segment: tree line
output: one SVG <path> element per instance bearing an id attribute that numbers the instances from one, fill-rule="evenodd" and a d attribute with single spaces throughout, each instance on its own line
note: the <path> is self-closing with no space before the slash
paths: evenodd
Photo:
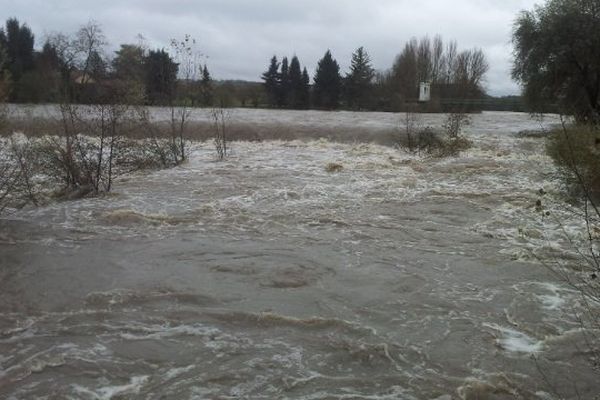
<path id="1" fill-rule="evenodd" d="M 300 75 L 300 63 L 295 55 L 289 68 L 286 57 L 279 63 L 275 55 L 271 60 L 268 69 L 262 76 L 270 107 L 291 108 L 305 108 L 367 110 L 402 110 L 417 103 L 420 83 L 426 82 L 432 85 L 433 101 L 427 105 L 430 110 L 441 107 L 443 100 L 471 100 L 485 98 L 484 81 L 489 65 L 482 50 L 477 48 L 459 51 L 456 40 L 446 44 L 439 35 L 432 40 L 428 37 L 411 39 L 396 58 L 392 67 L 388 71 L 377 72 L 374 68 L 370 57 L 364 47 L 360 47 L 352 53 L 349 71 L 342 77 L 339 64 L 328 49 L 318 63 L 311 88 L 305 67 Z M 297 102 L 298 97 L 303 101 Z"/>
<path id="2" fill-rule="evenodd" d="M 55 33 L 48 35 L 40 51 L 34 49 L 35 38 L 30 28 L 11 17 L 0 31 L 0 98 L 13 102 L 54 102 L 101 103 L 118 88 L 127 88 L 127 101 L 155 105 L 186 104 L 196 106 L 210 106 L 213 102 L 213 81 L 206 65 L 199 62 L 199 57 L 194 47 L 195 41 L 188 35 L 181 41 L 171 40 L 170 52 L 164 49 L 149 49 L 141 37 L 139 43 L 121 44 L 118 50 L 111 55 L 106 52 L 107 42 L 100 25 L 92 21 L 82 26 L 73 34 Z"/>
<path id="3" fill-rule="evenodd" d="M 489 67 L 483 51 L 477 48 L 459 51 L 455 40 L 445 44 L 440 36 L 410 39 L 388 70 L 376 72 L 366 48 L 360 47 L 352 54 L 349 70 L 342 75 L 337 61 L 329 49 L 319 61 L 312 77 L 295 54 L 291 59 L 273 56 L 261 77 L 262 85 L 230 81 L 221 83 L 215 82 L 195 47 L 195 40 L 188 35 L 182 40 L 172 40 L 168 49 L 162 48 L 150 49 L 141 36 L 138 42 L 121 44 L 118 50 L 111 54 L 106 51 L 108 44 L 100 26 L 91 21 L 72 34 L 54 33 L 47 36 L 40 50 L 34 49 L 35 38 L 30 28 L 11 17 L 0 31 L 0 99 L 13 102 L 54 103 L 65 101 L 84 103 L 100 103 L 118 87 L 128 95 L 126 100 L 152 105 L 182 104 L 189 106 L 245 106 L 302 109 L 336 109 L 400 111 L 413 107 L 417 101 L 420 82 L 429 82 L 432 86 L 433 101 L 419 107 L 426 111 L 440 111 L 446 99 L 480 99 L 485 96 L 484 79 Z"/>

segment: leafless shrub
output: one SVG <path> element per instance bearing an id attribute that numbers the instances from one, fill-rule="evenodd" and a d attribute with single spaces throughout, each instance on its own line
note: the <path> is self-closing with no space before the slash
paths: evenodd
<path id="1" fill-rule="evenodd" d="M 192 113 L 192 109 L 185 106 L 177 107 L 172 104 L 170 108 L 171 114 L 170 113 L 171 131 L 171 152 L 177 165 L 183 163 L 186 159 L 187 155 L 186 140 L 185 136 L 186 126 Z"/>
<path id="2" fill-rule="evenodd" d="M 0 159 L 0 213 L 2 213 L 9 205 L 15 190 L 20 174 L 18 167 L 9 157 L 7 154 L 3 153 Z"/>
<path id="3" fill-rule="evenodd" d="M 462 128 L 471 119 L 465 114 L 449 114 L 442 126 L 442 131 L 436 130 L 431 127 L 422 127 L 417 114 L 410 112 L 405 113 L 403 134 L 398 141 L 397 145 L 403 150 L 411 154 L 439 157 L 457 156 L 462 151 L 471 147 L 471 142 L 465 137 L 461 135 Z"/>
<path id="4" fill-rule="evenodd" d="M 147 110 L 120 102 L 128 97 L 115 87 L 115 92 L 102 103 L 88 107 L 81 107 L 66 103 L 60 106 L 61 111 L 62 131 L 59 136 L 47 136 L 40 139 L 39 153 L 43 160 L 45 173 L 61 184 L 63 194 L 69 198 L 111 191 L 115 177 L 120 175 L 144 168 L 171 167 L 180 163 L 180 143 L 174 143 L 171 137 L 160 138 L 154 135 L 147 139 L 133 140 L 130 133 L 140 130 L 139 124 L 144 124 L 147 129 L 155 129 L 150 122 Z"/>
<path id="5" fill-rule="evenodd" d="M 227 155 L 228 150 L 227 145 L 226 126 L 226 122 L 227 116 L 223 108 L 214 108 L 210 111 L 213 122 L 213 140 L 218 160 L 223 160 Z"/>
<path id="6" fill-rule="evenodd" d="M 20 194 L 21 199 L 26 202 L 30 202 L 37 206 L 38 204 L 37 195 L 33 178 L 38 168 L 36 161 L 37 161 L 36 151 L 29 140 L 19 142 L 12 136 L 11 141 L 10 149 L 13 162 L 16 166 L 19 172 L 18 178 L 16 182 L 16 192 Z"/>
<path id="7" fill-rule="evenodd" d="M 29 203 L 38 206 L 38 195 L 36 185 L 33 180 L 38 168 L 35 148 L 29 139 L 22 137 L 17 137 L 13 136 L 3 142 L 4 147 L 0 153 L 0 213 L 10 206 L 17 207 L 21 207 Z"/>
<path id="8" fill-rule="evenodd" d="M 446 135 L 449 139 L 454 139 L 459 137 L 462 133 L 463 128 L 471 124 L 471 119 L 469 115 L 463 112 L 453 112 L 446 115 L 444 122 L 442 127 Z"/>
<path id="9" fill-rule="evenodd" d="M 164 168 L 168 168 L 180 164 L 182 160 L 181 151 L 187 151 L 187 146 L 178 144 L 177 138 L 183 140 L 184 136 L 183 131 L 173 136 L 173 118 L 169 124 L 170 134 L 167 134 L 161 130 L 159 125 L 153 121 L 148 108 L 144 106 L 139 106 L 134 109 L 137 115 L 139 124 L 144 132 L 145 139 L 141 141 L 141 148 L 138 148 L 138 159 L 142 158 L 141 163 L 147 166 L 154 165 Z M 187 124 L 184 119 L 184 125 L 179 127 L 184 129 Z M 183 158 L 188 156 L 184 153 Z"/>
<path id="10" fill-rule="evenodd" d="M 63 134 L 58 137 L 49 137 L 42 139 L 40 150 L 49 175 L 62 182 L 66 193 L 73 193 L 77 192 L 84 195 L 92 192 L 96 194 L 102 191 L 110 191 L 112 180 L 112 169 L 118 132 L 118 113 L 103 105 L 92 109 L 82 108 L 69 104 L 61 104 L 61 115 L 63 126 Z M 80 125 L 85 126 L 85 136 L 75 129 Z"/>
<path id="11" fill-rule="evenodd" d="M 417 113 L 406 111 L 404 119 L 404 129 L 406 137 L 406 148 L 409 152 L 414 153 L 420 150 L 418 144 L 419 140 L 418 134 L 419 130 L 418 125 L 420 125 L 420 120 Z"/>
<path id="12" fill-rule="evenodd" d="M 424 154 L 431 154 L 435 148 L 439 146 L 439 139 L 437 134 L 429 127 L 423 127 L 421 121 L 419 114 L 411 111 L 404 113 L 403 126 L 400 130 L 401 134 L 397 143 L 397 146 L 403 150 L 411 154 L 415 154 L 419 155 Z"/>

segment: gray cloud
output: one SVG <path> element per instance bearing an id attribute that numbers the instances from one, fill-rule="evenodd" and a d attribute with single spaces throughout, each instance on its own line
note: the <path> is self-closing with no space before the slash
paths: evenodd
<path id="1" fill-rule="evenodd" d="M 536 0 L 423 0 L 419 1 L 409 0 L 307 0 L 303 1 L 249 0 L 134 0 L 122 1 L 58 0 L 0 0 L 0 8 L 6 18 L 14 16 L 31 27 L 38 38 L 37 45 L 41 47 L 43 35 L 55 31 L 72 32 L 91 18 L 101 24 L 110 44 L 110 51 L 116 49 L 120 43 L 135 42 L 137 33 L 144 35 L 151 47 L 168 47 L 169 38 L 181 38 L 187 32 L 197 39 L 200 50 L 209 57 L 207 62 L 215 78 L 258 80 L 272 55 L 285 56 L 296 54 L 312 74 L 318 60 L 329 48 L 344 70 L 348 68 L 351 53 L 359 46 L 364 46 L 370 54 L 377 69 L 388 69 L 409 37 L 440 34 L 447 40 L 456 39 L 460 48 L 481 47 L 486 52 L 491 66 L 487 79 L 487 88 L 491 94 L 500 95 L 518 93 L 518 87 L 510 78 L 511 54 L 510 36 L 513 22 L 519 10 L 532 8 Z"/>

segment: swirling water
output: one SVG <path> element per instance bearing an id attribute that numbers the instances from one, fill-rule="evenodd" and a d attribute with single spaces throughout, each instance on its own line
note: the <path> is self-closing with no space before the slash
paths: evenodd
<path id="1" fill-rule="evenodd" d="M 540 218 L 533 211 L 540 187 L 557 199 L 561 192 L 550 160 L 543 153 L 543 138 L 517 136 L 518 130 L 539 128 L 539 122 L 523 114 L 485 113 L 475 116 L 467 132 L 475 146 L 456 158 L 424 158 L 375 144 L 304 141 L 234 142 L 228 159 L 216 163 L 211 143 L 194 144 L 189 162 L 175 169 L 135 174 L 119 179 L 112 195 L 16 211 L 0 220 L 0 397 L 10 399 L 461 399 L 555 398 L 552 387 L 566 397 L 592 398 L 598 390 L 597 378 L 581 348 L 582 338 L 573 314 L 579 296 L 528 254 L 534 250 L 556 255 L 556 248 L 568 250 L 554 222 Z M 328 124 L 365 126 L 394 115 L 333 113 Z M 257 118 L 280 118 L 283 123 L 298 123 L 299 114 L 261 111 Z M 324 167 L 331 162 L 342 164 L 343 170 L 330 174 Z M 562 220 L 575 233 L 580 221 Z M 440 124 L 440 116 L 427 116 L 427 123 Z"/>

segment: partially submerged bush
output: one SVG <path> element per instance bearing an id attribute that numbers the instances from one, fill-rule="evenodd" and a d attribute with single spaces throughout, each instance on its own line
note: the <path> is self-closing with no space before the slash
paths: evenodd
<path id="1" fill-rule="evenodd" d="M 442 141 L 442 145 L 436 149 L 437 151 L 435 155 L 439 157 L 454 157 L 459 155 L 463 151 L 467 150 L 472 147 L 472 142 L 467 138 L 463 136 L 458 136 L 454 137 L 446 138 Z"/>
<path id="2" fill-rule="evenodd" d="M 170 137 L 135 140 L 127 137 L 128 130 L 137 123 L 129 114 L 114 106 L 109 110 L 103 109 L 98 114 L 82 116 L 75 106 L 66 106 L 63 110 L 63 131 L 60 135 L 29 138 L 24 135 L 14 135 L 9 138 L 0 138 L 0 213 L 7 208 L 19 208 L 29 204 L 37 205 L 50 197 L 58 197 L 64 199 L 73 199 L 111 191 L 113 181 L 118 176 L 142 169 L 171 167 L 181 161 L 174 157 L 173 142 Z M 78 133 L 76 127 L 86 125 L 86 135 Z M 177 150 L 181 149 L 176 142 Z"/>
<path id="3" fill-rule="evenodd" d="M 30 140 L 22 136 L 13 135 L 11 138 L 2 140 L 0 147 L 0 213 L 6 208 L 10 206 L 17 207 L 21 207 L 28 203 L 38 205 L 39 199 L 38 186 L 34 179 L 39 169 L 39 164 L 36 159 L 36 151 Z"/>
<path id="4" fill-rule="evenodd" d="M 218 160 L 221 161 L 227 156 L 228 152 L 228 139 L 226 133 L 227 122 L 228 116 L 222 107 L 220 108 L 213 108 L 210 112 L 210 116 L 213 122 L 213 141 L 215 148 Z"/>
<path id="5" fill-rule="evenodd" d="M 470 125 L 471 119 L 469 115 L 465 113 L 461 112 L 454 112 L 447 114 L 444 122 L 442 126 L 447 137 L 452 139 L 457 138 L 461 135 L 464 127 Z"/>
<path id="6" fill-rule="evenodd" d="M 436 150 L 443 146 L 443 141 L 439 132 L 436 132 L 432 127 L 426 127 L 408 131 L 406 134 L 400 137 L 397 143 L 398 147 L 409 153 L 421 155 L 422 154 L 433 155 L 436 151 Z"/>
<path id="7" fill-rule="evenodd" d="M 333 173 L 341 172 L 343 170 L 343 166 L 341 164 L 337 163 L 328 163 L 325 168 L 326 172 Z"/>
<path id="8" fill-rule="evenodd" d="M 578 197 L 590 197 L 596 200 L 600 200 L 600 128 L 593 126 L 580 126 L 564 127 L 551 132 L 546 145 L 546 150 L 558 167 L 560 175 L 571 195 Z"/>
<path id="9" fill-rule="evenodd" d="M 418 117 L 408 112 L 405 118 L 405 125 L 403 134 L 400 136 L 397 142 L 398 147 L 409 153 L 419 155 L 423 154 L 436 157 L 456 156 L 462 151 L 469 149 L 472 145 L 471 141 L 462 135 L 462 127 L 470 123 L 470 118 L 467 114 L 457 113 L 448 114 L 444 123 L 441 131 L 428 126 L 424 127 L 420 126 Z"/>

